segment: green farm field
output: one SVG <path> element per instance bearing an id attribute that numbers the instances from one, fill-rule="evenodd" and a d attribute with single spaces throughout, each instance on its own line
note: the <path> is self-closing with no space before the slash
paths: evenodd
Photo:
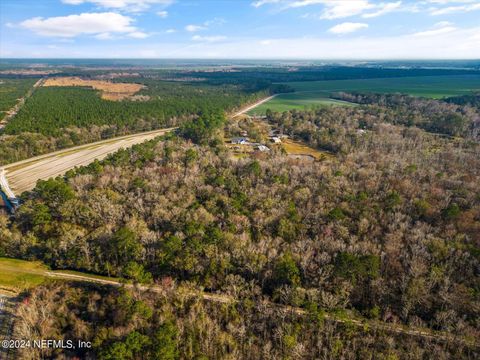
<path id="1" fill-rule="evenodd" d="M 300 110 L 313 107 L 334 105 L 343 106 L 355 106 L 355 104 L 339 100 L 328 98 L 328 94 L 324 95 L 316 92 L 295 92 L 293 93 L 279 94 L 274 98 L 269 101 L 262 104 L 249 111 L 247 114 L 252 115 L 264 115 L 267 109 L 278 112 L 282 112 L 295 109 Z"/>
<path id="2" fill-rule="evenodd" d="M 270 101 L 259 106 L 249 112 L 250 115 L 257 114 L 264 114 L 267 109 L 280 112 L 295 109 L 302 109 L 313 107 L 328 105 L 353 105 L 347 102 L 334 100 L 329 98 L 332 93 L 341 91 L 348 92 L 400 93 L 423 97 L 438 99 L 446 97 L 467 94 L 480 90 L 480 75 L 458 75 L 454 76 L 434 76 L 412 77 L 367 79 L 294 82 L 284 83 L 296 89 L 293 93 L 280 94 Z"/>

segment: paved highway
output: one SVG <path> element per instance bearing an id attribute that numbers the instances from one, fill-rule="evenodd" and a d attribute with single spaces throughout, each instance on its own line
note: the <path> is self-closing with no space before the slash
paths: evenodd
<path id="1" fill-rule="evenodd" d="M 0 169 L 0 187 L 9 199 L 13 199 L 25 191 L 33 190 L 38 180 L 45 180 L 57 176 L 64 175 L 67 171 L 76 167 L 87 165 L 96 159 L 101 160 L 110 154 L 122 148 L 127 148 L 131 146 L 154 138 L 158 136 L 174 130 L 176 128 L 169 128 L 142 133 L 134 134 L 84 145 L 55 152 L 28 159 L 7 165 Z M 232 117 L 238 116 L 272 99 L 276 96 L 274 95 L 256 102 L 243 108 L 243 109 L 232 115 Z"/>
<path id="2" fill-rule="evenodd" d="M 7 165 L 2 169 L 0 169 L 0 185 L 5 193 L 9 198 L 14 198 L 25 191 L 32 190 L 35 186 L 38 180 L 44 180 L 65 174 L 69 170 L 79 166 L 87 165 L 96 159 L 101 160 L 110 154 L 115 152 L 122 148 L 128 148 L 135 144 L 141 143 L 172 131 L 176 128 L 169 128 L 142 133 L 134 134 L 84 145 L 59 151 L 18 162 Z"/>

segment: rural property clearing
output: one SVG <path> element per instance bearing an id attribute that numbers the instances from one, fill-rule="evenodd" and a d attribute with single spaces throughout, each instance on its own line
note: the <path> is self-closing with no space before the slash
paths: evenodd
<path id="1" fill-rule="evenodd" d="M 250 115 L 256 114 L 259 115 L 264 114 L 267 109 L 280 112 L 289 110 L 328 105 L 352 105 L 351 103 L 339 101 L 329 98 L 333 92 L 361 92 L 384 93 L 400 93 L 418 96 L 438 99 L 446 97 L 467 94 L 478 91 L 480 91 L 480 75 L 456 75 L 454 76 L 432 76 L 410 77 L 364 79 L 317 81 L 311 81 L 293 82 L 283 83 L 295 89 L 295 92 L 280 94 L 273 99 L 249 111 Z"/>
<path id="2" fill-rule="evenodd" d="M 122 148 L 127 148 L 139 143 L 146 141 L 165 134 L 174 130 L 175 128 L 164 129 L 129 135 L 117 138 L 111 139 L 67 149 L 10 164 L 4 167 L 6 179 L 13 193 L 18 196 L 25 191 L 32 190 L 35 186 L 38 180 L 44 180 L 65 174 L 68 170 L 91 163 L 96 159 L 101 160 L 110 154 Z"/>
<path id="3" fill-rule="evenodd" d="M 307 93 L 296 92 L 292 93 L 288 93 L 278 94 L 275 98 L 263 103 L 256 107 L 249 110 L 248 115 L 264 115 L 267 109 L 277 112 L 282 112 L 296 109 L 301 110 L 314 107 L 335 105 L 340 106 L 354 106 L 356 105 L 345 101 L 331 99 L 324 95 L 320 95 L 313 93 L 311 94 Z"/>
<path id="4" fill-rule="evenodd" d="M 130 97 L 145 87 L 144 85 L 132 83 L 116 83 L 100 80 L 85 80 L 78 77 L 56 77 L 47 79 L 43 85 L 44 86 L 58 86 L 62 87 L 69 86 L 91 87 L 96 90 L 100 90 L 102 99 L 107 100 L 119 101 Z"/>

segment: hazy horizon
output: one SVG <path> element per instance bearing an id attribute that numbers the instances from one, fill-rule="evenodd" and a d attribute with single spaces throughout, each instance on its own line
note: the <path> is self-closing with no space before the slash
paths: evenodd
<path id="1" fill-rule="evenodd" d="M 480 28 L 478 21 L 480 2 L 475 0 L 433 0 L 415 1 L 409 0 L 387 1 L 365 0 L 268 0 L 234 1 L 132 0 L 75 0 L 21 1 L 5 0 L 0 3 L 0 58 L 86 58 L 131 59 L 211 59 L 344 60 L 427 60 L 480 59 Z"/>

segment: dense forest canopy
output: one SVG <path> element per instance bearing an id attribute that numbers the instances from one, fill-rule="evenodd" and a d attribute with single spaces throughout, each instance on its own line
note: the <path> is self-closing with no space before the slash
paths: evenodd
<path id="1" fill-rule="evenodd" d="M 164 127 L 177 126 L 197 116 L 203 112 L 228 112 L 256 99 L 266 96 L 272 91 L 282 91 L 283 87 L 270 89 L 268 86 L 248 88 L 241 85 L 228 85 L 188 84 L 155 80 L 144 78 L 125 79 L 126 81 L 143 83 L 147 87 L 140 92 L 138 100 L 132 99 L 120 101 L 110 101 L 101 99 L 98 93 L 90 88 L 74 87 L 39 87 L 27 100 L 13 120 L 8 123 L 0 137 L 0 165 L 52 151 L 133 132 L 146 131 Z"/>
<path id="2" fill-rule="evenodd" d="M 151 128 L 156 128 L 165 126 L 176 118 L 196 114 L 205 109 L 230 109 L 235 108 L 257 95 L 245 92 L 233 86 L 192 86 L 174 83 L 146 81 L 148 88 L 140 93 L 150 97 L 145 101 L 109 101 L 100 99 L 97 93 L 88 88 L 62 87 L 43 87 L 37 90 L 34 96 L 28 100 L 15 119 L 6 126 L 5 134 L 19 134 L 23 132 L 35 132 L 47 135 L 58 135 L 68 126 L 82 127 L 106 125 L 115 125 L 120 128 L 125 127 L 134 129 L 137 124 L 142 122 L 149 123 Z"/>
<path id="3" fill-rule="evenodd" d="M 37 78 L 31 79 L 23 79 L 1 78 L 0 76 L 0 122 L 6 114 L 17 102 L 19 98 L 23 97 L 38 79 Z"/>
<path id="4" fill-rule="evenodd" d="M 337 158 L 330 162 L 303 163 L 275 152 L 252 159 L 235 159 L 215 138 L 213 130 L 197 145 L 175 137 L 167 141 L 153 141 L 121 151 L 105 160 L 69 173 L 67 179 L 42 181 L 25 199 L 12 224 L 1 231 L 2 252 L 10 256 L 42 260 L 56 268 L 76 269 L 148 282 L 170 277 L 183 281 L 191 281 L 211 291 L 225 291 L 233 283 L 240 287 L 248 286 L 273 301 L 302 307 L 312 300 L 327 311 L 350 310 L 363 316 L 451 331 L 470 336 L 478 336 L 479 253 L 479 144 L 460 139 L 441 138 L 418 129 L 384 123 L 382 113 L 369 113 L 362 109 L 327 108 L 314 111 L 271 114 L 269 118 L 294 136 L 309 134 L 311 145 L 337 147 Z M 212 114 L 199 123 L 216 128 L 222 123 Z"/>
<path id="5" fill-rule="evenodd" d="M 460 105 L 469 105 L 475 107 L 480 110 L 480 93 L 475 93 L 475 94 L 459 96 L 451 97 L 446 99 L 447 102 Z"/>
<path id="6" fill-rule="evenodd" d="M 479 320 L 480 298 L 480 119 L 476 94 L 436 101 L 399 94 L 336 93 L 334 97 L 359 104 L 351 107 L 325 107 L 280 113 L 267 111 L 265 119 L 245 121 L 246 126 L 261 121 L 263 125 L 315 149 L 330 152 L 321 162 L 290 158 L 281 147 L 271 146 L 271 151 L 241 157 L 225 145 L 225 138 L 235 132 L 256 134 L 229 121 L 225 113 L 273 92 L 289 92 L 291 87 L 271 84 L 285 77 L 307 79 L 332 76 L 328 68 L 293 71 L 269 71 L 262 79 L 259 68 L 229 72 L 165 72 L 150 70 L 139 76 L 116 77 L 115 82 L 137 82 L 145 85 L 137 100 L 103 101 L 92 88 L 38 88 L 6 128 L 0 142 L 0 163 L 120 134 L 168 126 L 179 126 L 178 132 L 118 152 L 101 161 L 69 171 L 64 177 L 39 182 L 33 191 L 23 194 L 21 207 L 11 216 L 0 215 L 0 255 L 41 261 L 55 269 L 70 269 L 121 278 L 123 282 L 144 285 L 116 287 L 53 282 L 28 291 L 27 301 L 19 306 L 15 334 L 19 337 L 81 339 L 92 341 L 93 349 L 36 351 L 31 358 L 71 356 L 105 359 L 256 358 L 274 359 L 361 358 L 470 358 L 478 357 Z M 434 334 L 451 334 L 452 340 L 408 335 L 404 329 L 423 329 Z M 354 68 L 342 68 L 336 76 L 359 76 Z M 382 331 L 373 324 L 388 324 L 398 331 Z M 384 69 L 373 69 L 362 76 L 377 74 Z M 261 142 L 266 134 L 257 134 Z"/>
<path id="7" fill-rule="evenodd" d="M 385 121 L 395 124 L 399 124 L 407 126 L 416 126 L 431 132 L 454 136 L 464 136 L 473 139 L 480 140 L 479 134 L 480 128 L 480 112 L 472 106 L 473 104 L 467 101 L 462 103 L 457 100 L 458 106 L 451 100 L 443 101 L 421 98 L 399 94 L 352 93 L 345 93 L 341 92 L 333 95 L 334 98 L 357 103 L 370 105 L 367 109 L 381 115 Z M 469 95 L 459 97 L 454 97 L 449 99 L 471 99 Z"/>
<path id="8" fill-rule="evenodd" d="M 461 343 L 443 343 L 435 340 L 386 332 L 341 321 L 332 321 L 319 309 L 312 306 L 303 315 L 266 305 L 261 301 L 242 298 L 249 290 L 232 285 L 230 293 L 240 297 L 240 302 L 227 304 L 204 301 L 196 295 L 193 287 L 185 286 L 179 287 L 165 278 L 161 286 L 161 291 L 150 292 L 94 286 L 90 284 L 65 284 L 57 283 L 35 289 L 28 295 L 28 303 L 20 304 L 15 336 L 22 338 L 58 338 L 60 333 L 62 339 L 90 341 L 93 348 L 57 350 L 49 349 L 19 349 L 19 356 L 34 358 L 52 358 L 63 356 L 108 360 L 131 359 L 260 359 L 264 360 L 285 359 L 317 359 L 321 358 L 372 359 L 372 354 L 379 359 L 415 359 L 436 358 L 466 359 L 478 357 L 478 350 L 465 346 Z"/>

